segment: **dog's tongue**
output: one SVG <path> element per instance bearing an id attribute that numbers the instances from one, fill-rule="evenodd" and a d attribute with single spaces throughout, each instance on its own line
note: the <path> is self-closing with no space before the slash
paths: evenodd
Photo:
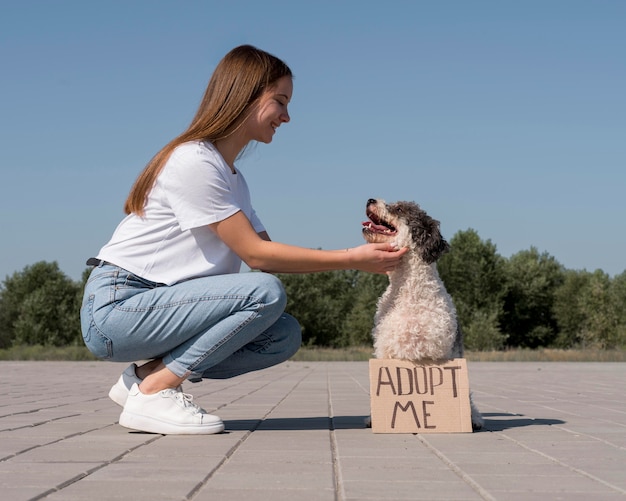
<path id="1" fill-rule="evenodd" d="M 374 231 L 381 232 L 388 232 L 389 230 L 388 228 L 382 225 L 378 225 L 369 220 L 363 222 L 362 225 L 367 228 Z"/>

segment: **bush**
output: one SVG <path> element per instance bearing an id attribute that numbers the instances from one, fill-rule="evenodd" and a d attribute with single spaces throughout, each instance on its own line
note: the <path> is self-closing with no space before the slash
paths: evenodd
<path id="1" fill-rule="evenodd" d="M 7 278 L 0 289 L 0 348 L 6 348 L 12 345 L 30 345 L 61 346 L 82 344 L 79 314 L 82 290 L 82 284 L 72 281 L 60 271 L 56 262 L 48 263 L 43 261 L 27 267 Z"/>

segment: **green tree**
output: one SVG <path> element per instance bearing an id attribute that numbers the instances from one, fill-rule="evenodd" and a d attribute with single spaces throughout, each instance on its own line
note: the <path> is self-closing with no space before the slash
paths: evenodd
<path id="1" fill-rule="evenodd" d="M 611 302 L 617 318 L 617 329 L 615 336 L 616 346 L 626 347 L 626 270 L 619 275 L 616 275 L 611 281 Z"/>
<path id="2" fill-rule="evenodd" d="M 79 312 L 82 284 L 73 281 L 61 272 L 56 262 L 49 263 L 43 261 L 27 267 L 21 272 L 17 272 L 3 282 L 0 292 L 0 348 L 20 344 L 38 344 L 59 346 L 81 343 Z"/>
<path id="3" fill-rule="evenodd" d="M 288 300 L 286 310 L 298 320 L 302 329 L 303 343 L 307 345 L 336 346 L 341 338 L 343 322 L 351 308 L 354 294 L 354 288 L 357 271 L 334 271 L 306 274 L 279 274 L 285 288 Z"/>
<path id="4" fill-rule="evenodd" d="M 482 241 L 474 229 L 456 232 L 450 242 L 451 250 L 438 261 L 438 269 L 441 277 L 453 299 L 457 312 L 459 322 L 465 334 L 465 343 L 468 349 L 482 350 L 487 349 L 498 349 L 503 346 L 506 339 L 499 326 L 499 319 L 503 310 L 503 298 L 505 291 L 505 261 L 496 251 L 496 247 L 490 240 Z"/>
<path id="5" fill-rule="evenodd" d="M 612 284 L 609 276 L 601 270 L 596 270 L 590 277 L 584 294 L 581 298 L 580 307 L 585 318 L 580 335 L 583 346 L 605 349 L 617 348 L 619 332 L 619 315 L 612 300 L 611 294 Z"/>
<path id="6" fill-rule="evenodd" d="M 610 298 L 612 307 L 615 312 L 617 324 L 617 329 L 615 335 L 615 346 L 626 347 L 626 270 L 623 273 L 614 277 L 611 282 L 610 293 Z"/>
<path id="7" fill-rule="evenodd" d="M 553 310 L 554 301 L 556 290 L 564 283 L 564 269 L 553 257 L 546 253 L 540 253 L 532 246 L 529 250 L 521 251 L 511 257 L 507 262 L 505 267 L 507 282 L 503 313 L 501 320 L 501 328 L 508 336 L 508 341 L 509 346 L 533 348 L 551 346 L 557 336 L 557 322 Z"/>
<path id="8" fill-rule="evenodd" d="M 339 346 L 373 345 L 372 332 L 374 324 L 374 318 L 378 300 L 388 286 L 388 279 L 387 275 L 358 272 L 354 289 L 352 305 L 342 326 Z"/>
<path id="9" fill-rule="evenodd" d="M 555 346 L 562 348 L 571 348 L 583 344 L 582 334 L 583 328 L 586 322 L 586 317 L 585 313 L 581 307 L 582 299 L 589 287 L 588 285 L 592 276 L 588 271 L 569 270 L 565 270 L 563 276 L 563 283 L 555 290 L 553 307 L 554 317 L 557 323 L 558 329 L 558 334 L 555 340 Z"/>
<path id="10" fill-rule="evenodd" d="M 464 333 L 464 345 L 467 350 L 478 351 L 497 351 L 503 348 L 506 341 L 506 336 L 502 334 L 498 326 L 498 311 L 495 309 L 491 310 L 487 307 L 481 309 L 472 311 L 468 322 L 468 326 Z"/>

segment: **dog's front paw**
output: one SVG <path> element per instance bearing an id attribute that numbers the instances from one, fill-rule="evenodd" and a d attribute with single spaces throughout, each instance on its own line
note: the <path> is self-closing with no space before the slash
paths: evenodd
<path id="1" fill-rule="evenodd" d="M 473 418 L 472 419 L 472 430 L 475 431 L 479 431 L 483 428 L 484 424 L 484 423 L 482 419 L 483 418 L 476 420 Z"/>
<path id="2" fill-rule="evenodd" d="M 471 417 L 472 427 L 473 431 L 477 431 L 481 430 L 484 426 L 484 420 L 480 412 L 474 403 L 473 398 L 470 392 L 470 403 Z"/>
<path id="3" fill-rule="evenodd" d="M 480 431 L 484 426 L 484 420 L 480 412 L 475 408 L 473 404 L 472 403 L 471 413 L 471 417 L 472 427 L 473 431 Z"/>

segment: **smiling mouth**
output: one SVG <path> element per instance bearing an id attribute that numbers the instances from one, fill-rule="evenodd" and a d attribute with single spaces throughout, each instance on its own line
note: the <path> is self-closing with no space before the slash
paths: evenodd
<path id="1" fill-rule="evenodd" d="M 397 234 L 397 229 L 392 225 L 388 222 L 378 217 L 378 215 L 372 211 L 367 210 L 366 214 L 369 220 L 362 223 L 363 229 L 364 232 L 380 234 L 387 235 L 391 236 Z"/>

